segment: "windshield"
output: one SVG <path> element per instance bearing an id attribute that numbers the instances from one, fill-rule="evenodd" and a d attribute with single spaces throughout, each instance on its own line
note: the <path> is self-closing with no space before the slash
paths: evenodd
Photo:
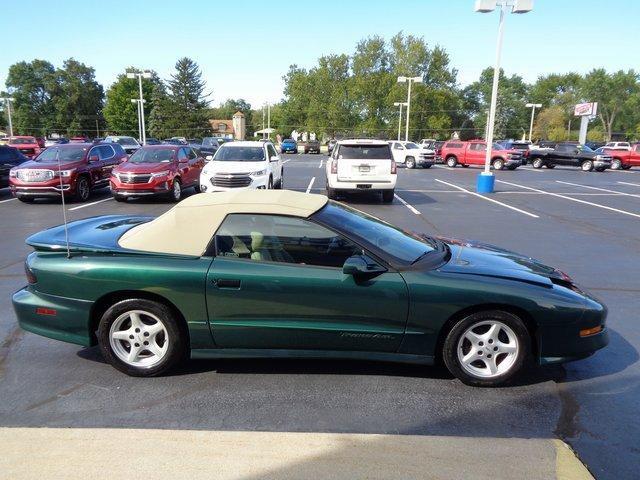
<path id="1" fill-rule="evenodd" d="M 294 143 L 296 142 L 292 139 L 286 139 L 281 143 Z"/>
<path id="2" fill-rule="evenodd" d="M 226 146 L 222 145 L 217 151 L 213 159 L 215 161 L 237 161 L 256 162 L 265 160 L 264 150 L 263 147 L 230 146 Z"/>
<path id="3" fill-rule="evenodd" d="M 582 152 L 595 152 L 591 148 L 585 145 L 579 145 L 575 147 Z"/>
<path id="4" fill-rule="evenodd" d="M 325 224 L 340 230 L 345 230 L 360 243 L 372 245 L 383 251 L 397 262 L 408 265 L 414 262 L 426 254 L 436 249 L 424 239 L 412 233 L 405 231 L 386 223 L 379 219 L 347 206 L 339 203 L 330 202 L 315 215 Z"/>
<path id="5" fill-rule="evenodd" d="M 501 145 L 497 143 L 493 143 L 493 144 L 492 150 L 504 150 L 505 148 Z"/>
<path id="6" fill-rule="evenodd" d="M 406 149 L 416 149 L 420 148 L 416 144 L 412 142 L 409 142 L 405 144 Z"/>
<path id="7" fill-rule="evenodd" d="M 113 140 L 117 143 L 121 145 L 130 146 L 134 146 L 138 145 L 137 141 L 134 138 L 130 137 L 119 137 L 117 138 L 111 140 Z"/>
<path id="8" fill-rule="evenodd" d="M 215 137 L 204 137 L 202 141 L 202 146 L 218 146 L 219 144 L 218 139 Z"/>
<path id="9" fill-rule="evenodd" d="M 30 144 L 35 144 L 36 142 L 35 138 L 31 137 L 26 137 L 28 138 L 16 138 L 10 139 L 9 144 L 19 145 Z"/>
<path id="10" fill-rule="evenodd" d="M 340 145 L 338 154 L 338 158 L 351 159 L 391 159 L 390 147 L 386 144 L 384 145 Z"/>
<path id="11" fill-rule="evenodd" d="M 172 161 L 174 156 L 174 149 L 170 148 L 154 148 L 152 149 L 139 149 L 130 157 L 129 162 L 137 164 L 146 163 L 168 163 Z"/>
<path id="12" fill-rule="evenodd" d="M 49 163 L 58 161 L 58 155 L 61 162 L 78 161 L 82 160 L 85 156 L 88 149 L 87 147 L 56 147 L 52 146 L 43 151 L 40 155 L 35 158 L 36 163 L 37 162 Z"/>

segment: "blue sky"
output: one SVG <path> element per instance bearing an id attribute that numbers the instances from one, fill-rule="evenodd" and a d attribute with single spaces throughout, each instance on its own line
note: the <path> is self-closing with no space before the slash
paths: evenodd
<path id="1" fill-rule="evenodd" d="M 306 67 L 313 66 L 319 56 L 331 53 L 351 53 L 359 39 L 376 34 L 389 38 L 399 31 L 424 37 L 428 43 L 442 45 L 450 55 L 452 63 L 459 71 L 458 81 L 463 85 L 475 80 L 483 68 L 493 64 L 499 13 L 481 14 L 473 12 L 473 0 L 410 0 L 404 1 L 352 0 L 307 2 L 269 1 L 243 1 L 223 2 L 191 0 L 172 2 L 161 0 L 112 0 L 94 4 L 86 1 L 66 0 L 53 4 L 49 1 L 20 0 L 3 2 L 2 27 L 3 48 L 0 57 L 0 85 L 4 87 L 8 66 L 20 60 L 46 59 L 57 65 L 70 56 L 95 67 L 97 80 L 107 87 L 128 65 L 154 69 L 164 78 L 168 77 L 177 58 L 188 55 L 200 64 L 215 104 L 228 98 L 245 98 L 256 108 L 265 101 L 278 101 L 282 93 L 282 76 L 293 63 Z M 640 0 L 535 0 L 534 12 L 507 16 L 502 65 L 508 74 L 516 73 L 531 81 L 543 73 L 572 71 L 585 72 L 597 66 L 610 70 L 640 68 L 640 54 L 637 21 L 640 15 Z"/>

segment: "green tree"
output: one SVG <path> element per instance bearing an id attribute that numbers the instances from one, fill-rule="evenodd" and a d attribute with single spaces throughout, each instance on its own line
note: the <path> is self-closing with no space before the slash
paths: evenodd
<path id="1" fill-rule="evenodd" d="M 547 108 L 543 108 L 536 116 L 533 133 L 535 139 L 556 141 L 567 140 L 567 114 L 565 109 L 559 105 L 554 105 Z"/>
<path id="2" fill-rule="evenodd" d="M 621 70 L 610 74 L 601 68 L 592 70 L 583 79 L 580 90 L 585 101 L 598 102 L 598 116 L 603 128 L 606 140 L 610 140 L 612 136 L 616 122 L 624 119 L 628 124 L 634 124 L 633 116 L 637 120 L 638 116 L 637 111 L 633 112 L 634 99 L 640 90 L 639 79 L 638 75 L 633 69 L 626 72 Z"/>
<path id="3" fill-rule="evenodd" d="M 138 107 L 136 103 L 132 103 L 130 99 L 135 99 L 139 98 L 139 86 L 137 78 L 133 79 L 127 78 L 126 74 L 119 74 L 115 81 L 106 92 L 106 99 L 103 113 L 110 133 L 124 135 L 138 136 Z M 161 81 L 154 71 L 150 79 L 142 79 L 142 84 L 143 96 L 145 100 L 144 108 L 145 112 L 145 118 L 148 119 L 153 109 L 154 90 Z M 132 66 L 126 69 L 127 72 L 136 71 Z"/>

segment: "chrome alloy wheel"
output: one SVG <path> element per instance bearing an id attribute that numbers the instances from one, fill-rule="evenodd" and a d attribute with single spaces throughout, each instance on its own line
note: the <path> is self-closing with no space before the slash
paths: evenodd
<path id="1" fill-rule="evenodd" d="M 170 340 L 166 327 L 156 315 L 142 310 L 131 310 L 120 315 L 111 326 L 109 334 L 109 340 L 111 348 L 117 357 L 128 365 L 145 368 L 149 368 L 159 363 L 164 357 L 167 352 Z"/>
<path id="2" fill-rule="evenodd" d="M 478 378 L 493 378 L 508 372 L 514 364 L 518 356 L 519 350 L 518 340 L 513 330 L 504 323 L 494 320 L 488 320 L 475 323 L 465 330 L 458 341 L 457 350 L 457 356 L 461 367 L 469 374 Z"/>
<path id="3" fill-rule="evenodd" d="M 175 200 L 180 200 L 181 196 L 181 186 L 179 181 L 175 180 L 174 180 L 173 184 L 172 193 Z"/>

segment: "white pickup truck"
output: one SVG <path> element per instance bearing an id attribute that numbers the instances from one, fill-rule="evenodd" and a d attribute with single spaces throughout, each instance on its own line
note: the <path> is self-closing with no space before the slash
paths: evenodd
<path id="1" fill-rule="evenodd" d="M 411 169 L 418 167 L 429 168 L 435 163 L 435 151 L 421 147 L 413 142 L 403 141 L 389 141 L 395 162 L 399 164 L 404 164 L 406 168 Z"/>

